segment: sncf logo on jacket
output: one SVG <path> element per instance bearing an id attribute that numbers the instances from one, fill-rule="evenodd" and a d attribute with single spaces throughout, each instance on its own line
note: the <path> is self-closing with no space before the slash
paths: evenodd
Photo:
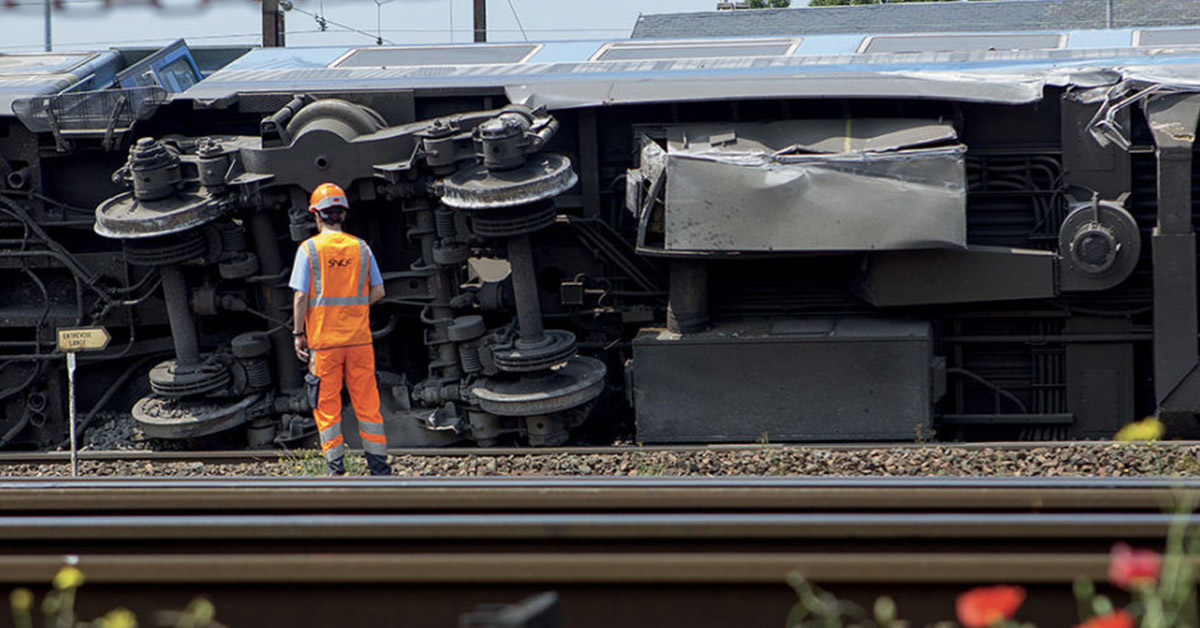
<path id="1" fill-rule="evenodd" d="M 370 344 L 372 340 L 369 325 L 369 276 L 370 254 L 366 244 L 358 238 L 341 232 L 324 232 L 304 242 L 309 262 L 310 272 L 309 300 L 306 321 L 310 348 L 316 350 L 337 347 Z"/>

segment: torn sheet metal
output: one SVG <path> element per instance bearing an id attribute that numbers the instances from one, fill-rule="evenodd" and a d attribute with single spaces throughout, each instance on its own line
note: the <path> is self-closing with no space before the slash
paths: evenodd
<path id="1" fill-rule="evenodd" d="M 1121 122 L 1121 112 L 1128 107 L 1142 104 L 1154 99 L 1173 94 L 1190 93 L 1200 93 L 1200 63 L 1178 63 L 1169 65 L 1128 67 L 1123 70 L 1120 81 L 1106 87 L 1098 87 L 1081 91 L 1072 96 L 1081 102 L 1101 102 L 1101 106 L 1088 126 L 1088 130 L 1101 146 L 1107 146 L 1110 142 L 1127 151 L 1131 145 L 1128 130 Z"/>
<path id="2" fill-rule="evenodd" d="M 950 125 L 924 120 L 874 119 L 870 120 L 789 121 L 765 124 L 685 125 L 668 128 L 663 254 L 895 250 L 966 247 L 966 192 L 964 150 Z"/>
<path id="3" fill-rule="evenodd" d="M 672 128 L 669 132 L 668 143 L 673 153 L 717 151 L 724 155 L 732 156 L 740 153 L 753 155 L 770 154 L 779 155 L 813 153 L 847 153 L 878 152 L 943 144 L 957 140 L 955 130 L 949 125 L 938 122 L 906 119 L 847 119 L 839 121 L 821 120 L 800 120 L 731 125 L 727 123 L 698 124 Z"/>
<path id="4" fill-rule="evenodd" d="M 665 150 L 650 138 L 643 136 L 637 139 L 642 148 L 640 152 L 640 168 L 628 170 L 626 178 L 626 209 L 636 217 L 642 214 L 648 196 L 651 203 L 658 194 L 667 165 L 667 155 Z"/>

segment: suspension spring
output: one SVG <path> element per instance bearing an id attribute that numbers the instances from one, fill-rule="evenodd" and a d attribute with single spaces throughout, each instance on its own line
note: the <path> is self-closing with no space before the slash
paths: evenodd
<path id="1" fill-rule="evenodd" d="M 454 212 L 443 207 L 435 211 L 436 230 L 439 237 L 445 239 L 453 239 L 457 234 L 457 229 Z"/>
<path id="2" fill-rule="evenodd" d="M 458 351 L 464 372 L 469 373 L 476 373 L 482 370 L 482 364 L 478 346 L 459 344 Z"/>
<path id="3" fill-rule="evenodd" d="M 252 389 L 263 389 L 271 385 L 271 378 L 269 366 L 266 358 L 251 360 L 246 366 L 247 384 Z"/>

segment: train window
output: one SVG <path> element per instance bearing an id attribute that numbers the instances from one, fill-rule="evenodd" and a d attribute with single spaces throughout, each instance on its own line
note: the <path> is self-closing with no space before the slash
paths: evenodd
<path id="1" fill-rule="evenodd" d="M 800 42 L 801 38 L 764 38 L 765 39 L 689 40 L 659 41 L 622 41 L 606 43 L 590 60 L 594 61 L 648 60 L 669 59 L 717 58 L 772 56 L 789 56 Z"/>
<path id="2" fill-rule="evenodd" d="M 1200 28 L 1175 28 L 1171 29 L 1138 30 L 1134 32 L 1134 45 L 1155 47 L 1164 46 L 1200 46 Z"/>
<path id="3" fill-rule="evenodd" d="M 117 74 L 115 81 L 121 88 L 147 87 L 158 86 L 173 94 L 184 91 L 201 80 L 201 76 L 189 49 L 184 41 L 180 39 L 134 63 Z"/>
<path id="4" fill-rule="evenodd" d="M 185 57 L 181 57 L 164 65 L 158 72 L 159 78 L 169 92 L 182 92 L 189 88 L 198 81 L 197 76 L 191 61 Z"/>
<path id="5" fill-rule="evenodd" d="M 465 45 L 415 46 L 362 48 L 353 50 L 334 61 L 329 67 L 359 68 L 366 67 L 475 65 L 493 65 L 523 63 L 541 48 L 541 44 L 475 44 Z"/>
<path id="6" fill-rule="evenodd" d="M 1067 36 L 1060 34 L 1000 34 L 949 35 L 874 36 L 865 38 L 858 52 L 863 53 L 959 52 L 1052 49 L 1062 48 Z"/>

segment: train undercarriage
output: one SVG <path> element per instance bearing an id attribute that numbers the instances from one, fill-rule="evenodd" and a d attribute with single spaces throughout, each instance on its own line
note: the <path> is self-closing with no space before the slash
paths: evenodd
<path id="1" fill-rule="evenodd" d="M 298 242 L 314 234 L 306 194 L 325 180 L 345 186 L 352 203 L 346 230 L 368 241 L 382 266 L 387 297 L 372 309 L 372 325 L 386 428 L 392 447 L 600 442 L 700 442 L 1106 438 L 1127 421 L 1154 412 L 1171 421 L 1176 434 L 1189 434 L 1199 405 L 1193 143 L 1200 97 L 1184 92 L 1129 92 L 1103 99 L 1088 90 L 1050 87 L 1038 102 L 1014 104 L 935 98 L 756 98 L 545 109 L 510 102 L 496 93 L 357 90 L 264 94 L 202 105 L 182 99 L 150 103 L 128 124 L 105 124 L 112 107 L 81 126 L 0 117 L 0 352 L 0 448 L 51 449 L 66 439 L 65 371 L 54 330 L 103 324 L 114 339 L 106 351 L 80 355 L 79 423 L 85 429 L 109 412 L 131 412 L 148 438 L 184 442 L 225 434 L 253 446 L 291 446 L 312 440 L 315 430 L 289 334 L 292 297 L 286 283 Z"/>

